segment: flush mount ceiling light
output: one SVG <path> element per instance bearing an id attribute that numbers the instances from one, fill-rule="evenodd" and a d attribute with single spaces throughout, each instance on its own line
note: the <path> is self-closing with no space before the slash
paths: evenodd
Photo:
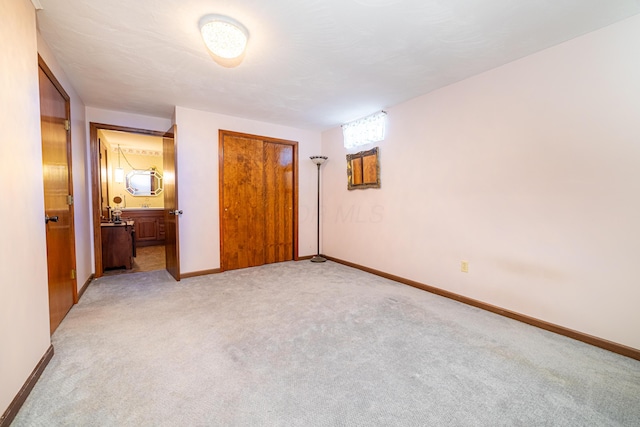
<path id="1" fill-rule="evenodd" d="M 200 31 L 203 39 L 214 60 L 221 65 L 228 67 L 233 67 L 239 65 L 244 56 L 248 38 L 248 32 L 244 26 L 231 18 L 220 15 L 210 14 L 201 18 L 199 22 Z"/>

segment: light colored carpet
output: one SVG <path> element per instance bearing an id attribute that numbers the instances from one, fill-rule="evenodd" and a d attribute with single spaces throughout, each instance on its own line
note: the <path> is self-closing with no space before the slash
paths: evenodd
<path id="1" fill-rule="evenodd" d="M 165 271 L 114 276 L 96 280 L 53 335 L 55 355 L 15 420 L 13 426 L 417 426 L 640 426 L 640 362 L 633 360 L 499 316 L 331 262 L 316 264 L 307 261 L 282 263 L 173 282 Z"/>

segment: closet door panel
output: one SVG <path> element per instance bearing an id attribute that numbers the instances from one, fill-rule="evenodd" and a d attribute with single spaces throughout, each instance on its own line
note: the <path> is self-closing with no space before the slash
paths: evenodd
<path id="1" fill-rule="evenodd" d="M 266 263 L 272 263 L 293 260 L 293 239 L 294 187 L 293 146 L 269 142 L 264 142 L 264 177 L 265 237 Z"/>
<path id="2" fill-rule="evenodd" d="M 224 237 L 222 248 L 222 270 L 229 270 L 261 265 L 265 263 L 265 232 L 264 227 L 265 219 L 263 183 L 264 170 L 263 165 L 263 144 L 261 140 L 230 136 L 226 135 L 223 142 L 223 169 L 224 173 L 222 187 L 223 194 L 222 225 L 222 233 Z"/>

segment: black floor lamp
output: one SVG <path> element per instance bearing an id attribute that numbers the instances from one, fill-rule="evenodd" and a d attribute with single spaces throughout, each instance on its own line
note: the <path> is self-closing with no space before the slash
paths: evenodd
<path id="1" fill-rule="evenodd" d="M 320 168 L 323 163 L 329 158 L 325 156 L 311 156 L 310 158 L 317 166 L 317 223 L 317 253 L 311 260 L 311 262 L 315 262 L 317 263 L 326 261 L 326 258 L 320 256 L 319 244 L 320 238 Z"/>

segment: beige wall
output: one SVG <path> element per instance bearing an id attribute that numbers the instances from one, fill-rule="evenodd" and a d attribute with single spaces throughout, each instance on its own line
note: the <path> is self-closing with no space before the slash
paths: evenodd
<path id="1" fill-rule="evenodd" d="M 640 77 L 640 15 L 389 109 L 388 138 L 380 144 L 382 189 L 346 190 L 345 153 L 339 128 L 323 133 L 323 153 L 331 158 L 324 168 L 323 249 L 329 255 L 408 278 L 628 346 L 640 349 L 640 311 L 637 306 L 640 296 L 636 267 L 640 253 Z M 469 273 L 460 273 L 461 260 L 469 261 Z"/>
<path id="2" fill-rule="evenodd" d="M 0 226 L 0 354 L 0 414 L 4 412 L 50 345 L 44 207 L 38 78 L 35 10 L 29 0 L 0 1 L 0 42 L 3 58 L 0 62 L 0 126 L 3 130 L 0 145 L 0 180 L 4 183 L 0 206 L 1 217 Z"/>
<path id="3" fill-rule="evenodd" d="M 315 253 L 316 237 L 316 166 L 309 160 L 309 156 L 320 154 L 320 133 L 234 117 L 211 113 L 180 107 L 176 107 L 176 115 L 178 150 L 178 186 L 180 207 L 184 212 L 180 220 L 180 259 L 182 272 L 192 272 L 220 268 L 220 259 L 218 153 L 218 130 L 220 129 L 290 140 L 299 141 L 299 256 L 311 255 Z"/>

